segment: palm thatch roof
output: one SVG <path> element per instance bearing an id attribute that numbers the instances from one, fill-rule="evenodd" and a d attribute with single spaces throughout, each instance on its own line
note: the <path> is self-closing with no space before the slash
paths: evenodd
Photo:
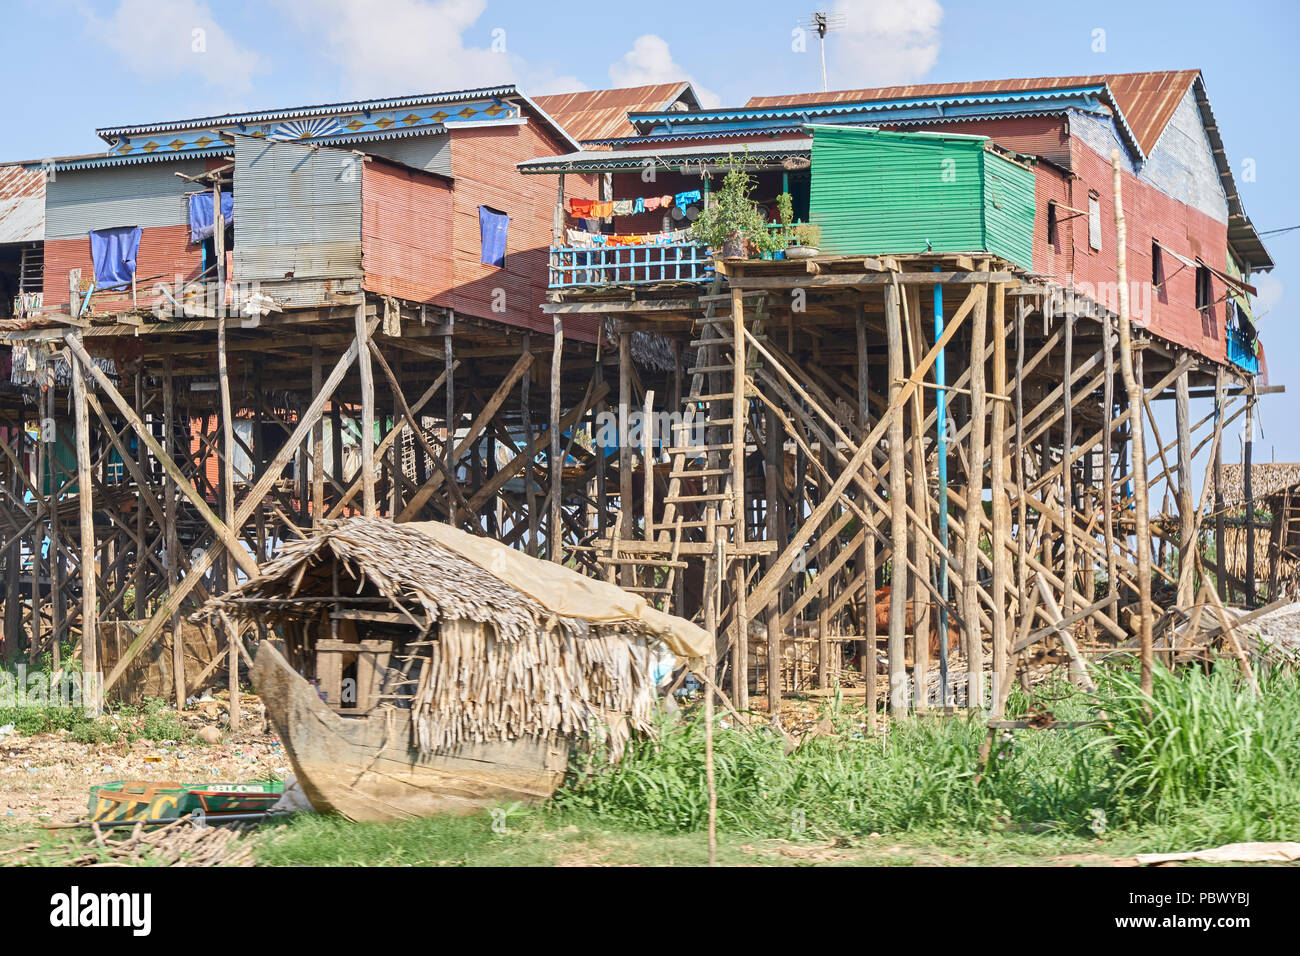
<path id="1" fill-rule="evenodd" d="M 525 735 L 587 735 L 621 714 L 635 729 L 649 728 L 654 698 L 653 657 L 666 646 L 681 658 L 701 657 L 710 639 L 707 632 L 682 619 L 656 611 L 641 598 L 558 565 L 529 557 L 498 542 L 435 523 L 398 524 L 384 519 L 357 517 L 323 522 L 313 536 L 291 543 L 256 577 L 204 606 L 197 617 L 231 616 L 283 625 L 290 645 L 308 654 L 314 628 L 326 628 L 337 575 L 339 604 L 384 598 L 409 619 L 413 633 L 422 639 L 438 629 L 412 702 L 415 743 L 423 753 L 469 741 L 511 739 Z M 626 733 L 616 730 L 611 749 L 619 750 Z"/>
<path id="2" fill-rule="evenodd" d="M 1253 463 L 1251 470 L 1253 496 L 1257 502 L 1270 496 L 1282 493 L 1288 488 L 1300 484 L 1300 463 Z M 1223 464 L 1221 480 L 1225 505 L 1230 508 L 1239 508 L 1245 506 L 1244 479 L 1244 465 L 1238 464 Z"/>

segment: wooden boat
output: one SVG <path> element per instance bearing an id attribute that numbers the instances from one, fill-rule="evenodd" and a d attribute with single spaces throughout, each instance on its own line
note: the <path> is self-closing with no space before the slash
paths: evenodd
<path id="1" fill-rule="evenodd" d="M 345 716 L 329 708 L 313 685 L 298 674 L 272 643 L 263 643 L 256 654 L 253 683 L 289 756 L 298 781 L 315 810 L 359 821 L 384 821 L 414 818 L 439 813 L 466 814 L 483 808 L 546 800 L 562 780 L 569 756 L 568 741 L 531 738 L 464 744 L 424 754 L 413 744 L 410 709 L 380 709 L 361 716 Z"/>
<path id="2" fill-rule="evenodd" d="M 262 642 L 254 664 L 252 680 L 312 807 L 359 821 L 386 821 L 546 800 L 562 780 L 571 752 L 598 734 L 611 754 L 617 754 L 631 732 L 649 728 L 657 684 L 677 662 L 701 658 L 712 641 L 706 631 L 652 608 L 639 596 L 446 525 L 357 517 L 323 523 L 313 536 L 288 544 L 261 574 L 205 606 L 204 613 L 217 618 L 236 616 L 274 626 L 278 640 Z"/>

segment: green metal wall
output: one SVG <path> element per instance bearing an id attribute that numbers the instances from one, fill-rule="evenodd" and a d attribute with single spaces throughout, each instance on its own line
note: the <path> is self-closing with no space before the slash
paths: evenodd
<path id="1" fill-rule="evenodd" d="M 1034 209 L 1034 173 L 984 149 L 984 138 L 925 133 L 899 133 L 862 128 L 813 126 L 811 220 L 822 227 L 821 250 L 826 253 L 875 255 L 932 252 L 992 252 L 1031 269 Z"/>

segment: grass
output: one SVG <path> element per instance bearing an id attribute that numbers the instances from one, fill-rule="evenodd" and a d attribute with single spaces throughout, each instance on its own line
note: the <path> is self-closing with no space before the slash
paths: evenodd
<path id="1" fill-rule="evenodd" d="M 1061 721 L 1107 719 L 1082 730 L 1018 731 L 1010 743 L 999 743 L 985 778 L 976 785 L 977 753 L 987 730 L 978 718 L 919 718 L 897 723 L 886 739 L 864 737 L 856 714 L 835 700 L 826 707 L 836 734 L 807 738 L 790 753 L 777 733 L 719 728 L 715 736 L 720 862 L 782 865 L 856 863 L 927 864 L 1045 862 L 1108 862 L 1140 852 L 1200 847 L 1241 840 L 1295 839 L 1300 833 L 1300 680 L 1287 673 L 1261 674 L 1262 698 L 1249 697 L 1231 668 L 1175 675 L 1158 669 L 1152 697 L 1142 696 L 1134 672 L 1120 667 L 1105 674 L 1097 696 L 1077 694 L 1065 684 L 1049 706 Z M 619 764 L 606 768 L 598 756 L 574 768 L 555 798 L 544 807 L 378 826 L 306 816 L 263 836 L 258 859 L 271 865 L 542 865 L 566 863 L 700 864 L 707 860 L 702 834 L 707 818 L 702 723 L 689 717 L 634 745 Z M 1011 712 L 1022 711 L 1028 702 L 1013 695 Z"/>

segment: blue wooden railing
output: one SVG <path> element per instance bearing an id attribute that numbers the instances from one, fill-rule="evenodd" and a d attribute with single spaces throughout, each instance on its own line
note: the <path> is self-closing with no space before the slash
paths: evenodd
<path id="1" fill-rule="evenodd" d="M 689 282 L 700 283 L 711 280 L 714 272 L 711 259 L 704 244 L 687 241 L 660 245 L 589 247 L 552 247 L 550 251 L 549 288 L 558 289 L 613 285 L 635 285 L 666 282 Z"/>
<path id="2" fill-rule="evenodd" d="M 1235 365 L 1252 374 L 1259 374 L 1259 361 L 1253 347 L 1253 342 L 1236 327 L 1229 324 L 1226 330 L 1227 358 Z"/>

